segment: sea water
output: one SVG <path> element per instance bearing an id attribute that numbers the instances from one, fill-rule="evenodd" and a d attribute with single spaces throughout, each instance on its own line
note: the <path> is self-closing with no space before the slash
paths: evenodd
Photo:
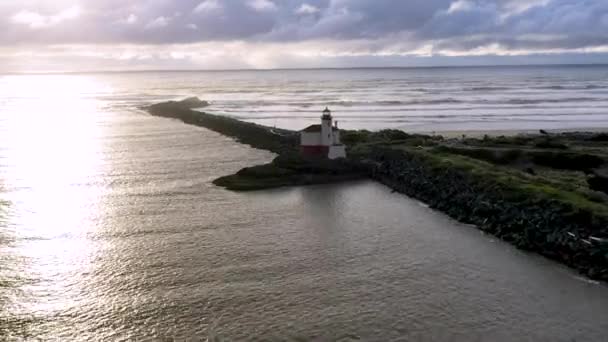
<path id="1" fill-rule="evenodd" d="M 222 114 L 271 126 L 298 129 L 317 122 L 321 112 L 327 105 L 343 128 L 354 129 L 371 129 L 394 128 L 410 131 L 438 132 L 443 131 L 515 130 L 608 128 L 608 66 L 530 66 L 526 67 L 479 67 L 457 68 L 275 70 L 270 71 L 158 72 L 91 74 L 80 76 L 98 81 L 106 86 L 87 95 L 108 101 L 110 105 L 131 107 L 138 104 L 195 95 L 210 102 L 207 112 Z"/>
<path id="2" fill-rule="evenodd" d="M 0 339 L 78 340 L 202 340 L 213 336 L 229 340 L 360 340 L 604 341 L 608 330 L 608 287 L 586 280 L 571 270 L 536 255 L 525 253 L 373 182 L 367 181 L 236 194 L 211 185 L 212 179 L 273 159 L 273 154 L 241 145 L 216 133 L 172 120 L 149 116 L 137 107 L 149 103 L 195 95 L 212 102 L 209 111 L 292 128 L 317 120 L 317 110 L 328 103 L 347 127 L 404 127 L 414 114 L 445 123 L 461 122 L 466 130 L 478 124 L 451 108 L 474 106 L 473 99 L 503 103 L 483 106 L 497 109 L 470 109 L 461 113 L 494 113 L 500 125 L 510 120 L 528 127 L 526 106 L 545 107 L 532 116 L 534 122 L 587 125 L 584 121 L 568 121 L 569 116 L 549 115 L 550 110 L 582 114 L 576 117 L 600 122 L 605 69 L 537 69 L 404 70 L 302 71 L 188 73 L 182 72 L 64 75 L 8 75 L 0 77 Z M 505 105 L 514 92 L 524 92 L 519 101 L 543 98 L 551 101 Z M 411 81 L 428 103 L 418 103 L 403 90 Z M 401 119 L 384 118 L 365 108 L 401 115 Z M 429 98 L 452 99 L 454 103 L 429 103 Z M 527 88 L 516 89 L 517 82 L 526 82 Z"/>

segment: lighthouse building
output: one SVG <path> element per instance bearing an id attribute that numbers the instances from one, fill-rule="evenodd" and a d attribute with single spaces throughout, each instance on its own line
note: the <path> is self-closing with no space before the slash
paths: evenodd
<path id="1" fill-rule="evenodd" d="M 300 149 L 301 153 L 304 157 L 315 158 L 326 158 L 330 159 L 345 158 L 346 156 L 345 146 L 340 142 L 340 132 L 338 128 L 337 121 L 334 123 L 330 110 L 327 107 L 323 112 L 321 119 L 321 124 L 311 125 L 300 132 Z"/>

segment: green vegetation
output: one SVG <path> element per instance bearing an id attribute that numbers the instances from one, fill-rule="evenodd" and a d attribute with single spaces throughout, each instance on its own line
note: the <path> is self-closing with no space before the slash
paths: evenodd
<path id="1" fill-rule="evenodd" d="M 215 180 L 214 184 L 236 191 L 250 191 L 287 186 L 321 184 L 364 178 L 368 174 L 357 163 L 353 163 L 347 160 L 307 160 L 294 153 L 287 153 L 279 156 L 268 164 L 245 168 L 233 175 L 222 177 Z"/>
<path id="2" fill-rule="evenodd" d="M 344 144 L 352 148 L 363 145 L 374 144 L 406 144 L 412 146 L 434 146 L 444 140 L 442 136 L 431 136 L 419 134 L 409 134 L 399 130 L 386 129 L 377 132 L 373 132 L 365 130 L 341 130 L 341 139 Z"/>
<path id="3" fill-rule="evenodd" d="M 526 165 L 532 165 L 565 170 L 589 171 L 595 168 L 600 167 L 607 162 L 604 157 L 593 154 L 578 152 L 573 152 L 557 150 L 530 149 L 524 148 L 494 148 L 463 146 L 439 146 L 438 150 L 448 153 L 463 155 L 501 165 L 511 165 L 515 164 Z"/>
<path id="4" fill-rule="evenodd" d="M 460 155 L 433 151 L 432 153 L 425 153 L 430 157 L 429 160 L 437 170 L 448 168 L 465 171 L 482 181 L 486 183 L 501 187 L 505 195 L 515 199 L 539 200 L 546 199 L 555 199 L 569 203 L 574 207 L 586 209 L 603 216 L 608 215 L 608 201 L 601 200 L 601 204 L 596 201 L 603 196 L 595 197 L 596 202 L 590 199 L 590 193 L 584 184 L 572 182 L 575 177 L 570 173 L 545 171 L 546 175 L 529 174 L 516 168 L 507 168 L 480 160 Z"/>

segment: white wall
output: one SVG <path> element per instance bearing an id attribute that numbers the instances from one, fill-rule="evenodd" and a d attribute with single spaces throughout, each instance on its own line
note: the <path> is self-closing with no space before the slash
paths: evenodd
<path id="1" fill-rule="evenodd" d="M 320 132 L 301 132 L 301 142 L 301 146 L 317 146 L 321 145 L 321 136 Z"/>
<path id="2" fill-rule="evenodd" d="M 321 128 L 322 126 L 321 135 L 321 139 L 322 145 L 327 146 L 329 146 L 333 144 L 333 135 L 332 120 L 322 120 Z"/>
<path id="3" fill-rule="evenodd" d="M 339 145 L 341 144 L 340 139 L 340 131 L 338 130 L 333 132 L 333 144 L 335 145 Z"/>
<path id="4" fill-rule="evenodd" d="M 328 156 L 329 159 L 345 158 L 346 156 L 345 146 L 343 145 L 337 145 L 333 146 L 330 146 Z"/>

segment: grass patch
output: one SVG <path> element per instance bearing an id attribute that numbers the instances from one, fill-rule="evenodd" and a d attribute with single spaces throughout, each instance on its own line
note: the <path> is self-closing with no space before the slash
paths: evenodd
<path id="1" fill-rule="evenodd" d="M 500 165 L 506 165 L 513 164 L 546 167 L 563 170 L 575 170 L 588 172 L 595 168 L 599 168 L 607 162 L 604 157 L 590 153 L 522 148 L 493 148 L 481 147 L 459 146 L 449 146 L 443 145 L 436 148 L 440 152 L 462 155 Z"/>
<path id="2" fill-rule="evenodd" d="M 560 174 L 565 178 L 546 178 L 547 174 L 543 175 L 531 175 L 525 172 L 515 169 L 498 165 L 466 156 L 436 151 L 432 153 L 427 153 L 409 149 L 408 152 L 423 156 L 430 162 L 435 169 L 456 169 L 469 173 L 477 179 L 488 184 L 496 183 L 503 189 L 511 189 L 510 196 L 523 199 L 558 200 L 573 207 L 588 211 L 600 216 L 608 218 L 608 207 L 604 201 L 597 202 L 597 198 L 590 195 L 582 185 L 581 179 L 576 176 L 576 182 L 572 182 L 573 178 L 566 176 L 571 174 Z M 547 175 L 553 175 L 550 171 Z"/>

